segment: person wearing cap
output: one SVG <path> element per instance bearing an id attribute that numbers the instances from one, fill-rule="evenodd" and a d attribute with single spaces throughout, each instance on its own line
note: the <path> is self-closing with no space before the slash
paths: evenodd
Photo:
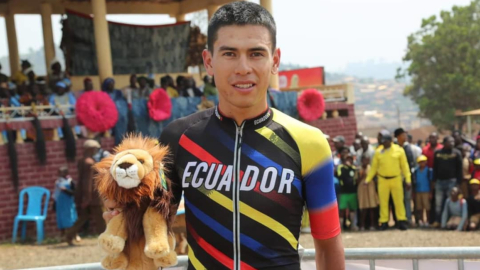
<path id="1" fill-rule="evenodd" d="M 471 178 L 480 179 L 480 158 L 478 158 L 473 161 L 473 163 L 474 167 L 472 172 L 471 174 Z"/>
<path id="2" fill-rule="evenodd" d="M 417 223 L 419 227 L 429 227 L 429 222 L 428 213 L 431 209 L 431 205 L 430 201 L 432 197 L 432 193 L 431 186 L 433 178 L 433 173 L 432 169 L 427 166 L 427 157 L 424 155 L 422 155 L 417 158 L 418 167 L 415 168 L 413 174 L 415 181 L 415 218 Z M 425 221 L 424 218 L 424 210 L 427 213 Z"/>
<path id="3" fill-rule="evenodd" d="M 332 141 L 334 142 L 334 146 L 335 150 L 333 153 L 334 161 L 334 165 L 337 166 L 341 163 L 341 151 L 345 146 L 345 140 L 344 136 L 339 135 L 339 136 L 334 137 Z"/>
<path id="4" fill-rule="evenodd" d="M 394 135 L 397 140 L 398 145 L 402 147 L 404 149 L 409 167 L 409 168 L 412 173 L 415 167 L 415 161 L 413 153 L 411 146 L 408 142 L 408 138 L 407 133 L 403 128 L 399 128 L 394 131 Z M 412 221 L 412 211 L 411 206 L 412 194 L 412 190 L 410 189 L 404 188 L 404 201 L 407 219 L 407 220 L 410 224 Z"/>
<path id="5" fill-rule="evenodd" d="M 469 217 L 469 226 L 468 226 L 470 230 L 477 230 L 480 224 L 480 195 L 479 191 L 480 185 L 480 180 L 474 178 L 469 181 L 470 189 L 471 193 L 467 200 Z"/>
<path id="6" fill-rule="evenodd" d="M 357 188 L 357 184 L 358 176 L 356 167 L 353 164 L 353 156 L 348 150 L 348 148 L 344 147 L 345 151 L 342 151 L 342 157 L 341 159 L 342 163 L 336 168 L 335 172 L 335 176 L 338 178 L 340 186 L 340 197 L 339 201 L 340 219 L 340 223 L 342 227 L 344 223 L 344 220 L 347 216 L 347 209 L 349 213 L 349 217 L 351 225 L 350 227 L 353 232 L 358 230 L 356 219 L 356 212 L 358 208 Z"/>
<path id="7" fill-rule="evenodd" d="M 407 230 L 406 218 L 404 202 L 403 182 L 401 177 L 405 178 L 406 186 L 409 190 L 411 186 L 411 174 L 405 153 L 405 151 L 400 146 L 393 144 L 391 135 L 383 133 L 381 139 L 382 143 L 382 147 L 378 147 L 373 158 L 371 170 L 370 171 L 365 182 L 367 185 L 376 175 L 378 179 L 378 193 L 380 205 L 380 215 L 379 222 L 381 225 L 380 229 L 385 231 L 388 227 L 389 213 L 389 199 L 391 193 L 395 209 L 395 213 L 398 223 L 398 228 L 402 230 Z"/>
<path id="8" fill-rule="evenodd" d="M 105 230 L 105 223 L 102 216 L 103 215 L 102 204 L 98 194 L 95 189 L 94 180 L 94 172 L 93 165 L 96 163 L 93 157 L 98 151 L 100 144 L 95 140 L 89 139 L 84 142 L 83 147 L 83 157 L 77 162 L 78 178 L 78 187 L 75 196 L 78 209 L 78 219 L 73 226 L 66 231 L 65 235 L 66 241 L 69 245 L 73 245 L 73 239 L 87 221 L 93 220 L 95 225 L 94 233 L 99 234 Z"/>
<path id="9" fill-rule="evenodd" d="M 449 196 L 453 187 L 461 185 L 463 178 L 463 173 L 462 156 L 461 152 L 454 148 L 454 139 L 450 135 L 444 138 L 443 144 L 444 144 L 442 149 L 436 151 L 434 155 L 433 170 L 433 177 L 435 185 L 435 211 L 436 215 L 435 220 L 434 227 L 438 227 L 442 217 L 442 213 L 444 206 L 445 199 Z"/>

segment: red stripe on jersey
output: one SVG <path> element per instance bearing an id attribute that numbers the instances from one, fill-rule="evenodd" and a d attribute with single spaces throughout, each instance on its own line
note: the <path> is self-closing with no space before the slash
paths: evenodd
<path id="1" fill-rule="evenodd" d="M 327 239 L 332 238 L 336 236 L 341 232 L 339 220 L 339 216 L 337 203 L 335 200 L 333 203 L 319 210 L 313 211 L 309 211 L 310 224 L 312 236 L 317 239 Z"/>
<path id="2" fill-rule="evenodd" d="M 187 227 L 188 231 L 195 240 L 198 245 L 213 258 L 217 260 L 226 267 L 230 269 L 233 269 L 233 264 L 234 264 L 233 260 L 224 254 L 207 242 L 200 236 L 197 233 L 190 224 L 187 224 Z M 241 269 L 253 270 L 257 270 L 244 262 L 239 262 L 241 263 Z"/>

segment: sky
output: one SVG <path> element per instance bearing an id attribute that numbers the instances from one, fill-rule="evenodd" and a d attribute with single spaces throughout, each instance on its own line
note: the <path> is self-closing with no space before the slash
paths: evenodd
<path id="1" fill-rule="evenodd" d="M 455 5 L 468 5 L 471 0 L 296 0 L 292 1 L 276 0 L 273 3 L 273 13 L 277 26 L 277 43 L 282 53 L 281 62 L 296 64 L 312 67 L 323 66 L 327 72 L 343 72 L 349 63 L 362 63 L 367 61 L 386 62 L 401 62 L 406 48 L 407 36 L 420 28 L 421 20 L 432 15 L 437 15 L 443 10 L 450 10 Z M 43 47 L 43 39 L 40 15 L 16 15 L 15 19 L 19 49 L 19 53 L 27 53 L 30 48 L 37 49 Z M 142 25 L 172 23 L 176 20 L 165 15 L 108 15 L 107 20 Z M 8 54 L 5 24 L 4 18 L 0 17 L 0 57 Z M 60 15 L 53 15 L 52 20 L 55 44 L 60 44 L 61 36 Z M 191 13 L 186 20 L 192 18 Z"/>

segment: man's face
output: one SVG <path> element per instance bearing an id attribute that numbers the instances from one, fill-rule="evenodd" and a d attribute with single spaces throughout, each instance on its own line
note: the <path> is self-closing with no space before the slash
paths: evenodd
<path id="1" fill-rule="evenodd" d="M 334 143 L 334 147 L 338 150 L 344 147 L 344 142 L 340 141 L 335 141 Z"/>
<path id="2" fill-rule="evenodd" d="M 228 109 L 232 108 L 239 109 L 260 108 L 266 105 L 266 92 L 270 82 L 270 78 L 271 74 L 276 73 L 280 62 L 280 50 L 276 49 L 272 54 L 272 46 L 270 34 L 266 27 L 260 26 L 247 25 L 245 26 L 229 26 L 221 27 L 217 33 L 217 39 L 214 43 L 213 50 L 213 56 L 210 51 L 204 50 L 203 57 L 208 74 L 215 77 L 216 86 L 219 92 L 220 103 Z"/>
<path id="3" fill-rule="evenodd" d="M 392 141 L 390 140 L 384 140 L 383 143 L 384 148 L 390 148 L 392 143 Z"/>
<path id="4" fill-rule="evenodd" d="M 433 135 L 430 135 L 429 137 L 429 141 L 431 145 L 436 145 L 438 140 L 437 136 Z"/>
<path id="5" fill-rule="evenodd" d="M 139 84 L 141 88 L 144 88 L 146 85 L 146 80 L 143 78 L 142 77 L 139 81 Z"/>
<path id="6" fill-rule="evenodd" d="M 381 133 L 378 133 L 377 137 L 377 141 L 379 145 L 382 144 L 383 136 Z"/>
<path id="7" fill-rule="evenodd" d="M 131 76 L 130 79 L 130 84 L 131 86 L 135 86 L 136 84 L 137 77 L 135 76 Z"/>
<path id="8" fill-rule="evenodd" d="M 420 163 L 419 161 L 419 166 L 421 169 L 425 168 L 425 167 L 427 163 L 427 161 L 421 161 Z"/>
<path id="9" fill-rule="evenodd" d="M 455 142 L 453 138 L 450 137 L 450 138 L 445 141 L 444 148 L 448 150 L 448 149 L 452 149 L 453 146 Z"/>
<path id="10" fill-rule="evenodd" d="M 361 143 L 361 147 L 364 149 L 368 149 L 369 143 L 368 141 L 364 140 L 362 140 Z"/>
<path id="11" fill-rule="evenodd" d="M 477 195 L 480 187 L 480 185 L 476 184 L 470 184 L 470 190 L 472 195 Z"/>
<path id="12" fill-rule="evenodd" d="M 400 134 L 397 138 L 398 142 L 406 142 L 407 140 L 407 133 L 403 132 L 405 133 Z"/>
<path id="13" fill-rule="evenodd" d="M 64 94 L 66 90 L 64 87 L 59 87 L 59 85 L 56 89 L 58 95 L 60 95 L 60 96 Z"/>
<path id="14" fill-rule="evenodd" d="M 85 91 L 89 91 L 93 90 L 93 85 L 92 81 L 85 81 L 84 85 Z"/>

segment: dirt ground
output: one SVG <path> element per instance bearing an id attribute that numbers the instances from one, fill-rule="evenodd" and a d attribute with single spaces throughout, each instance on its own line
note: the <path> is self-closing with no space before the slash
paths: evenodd
<path id="1" fill-rule="evenodd" d="M 32 243 L 14 245 L 6 243 L 0 245 L 0 270 L 59 265 L 99 262 L 103 256 L 103 253 L 98 246 L 95 238 L 87 238 L 74 247 L 68 247 L 66 243 L 58 243 L 58 240 L 53 239 L 49 239 L 50 244 L 45 244 L 38 246 Z M 476 232 L 452 232 L 429 230 L 412 229 L 405 232 L 393 229 L 383 232 L 346 232 L 342 234 L 343 241 L 345 248 L 364 247 L 431 247 L 460 246 L 477 246 L 480 241 L 480 233 Z M 300 239 L 300 244 L 306 248 L 313 248 L 313 242 L 312 237 L 308 234 L 303 234 Z"/>

